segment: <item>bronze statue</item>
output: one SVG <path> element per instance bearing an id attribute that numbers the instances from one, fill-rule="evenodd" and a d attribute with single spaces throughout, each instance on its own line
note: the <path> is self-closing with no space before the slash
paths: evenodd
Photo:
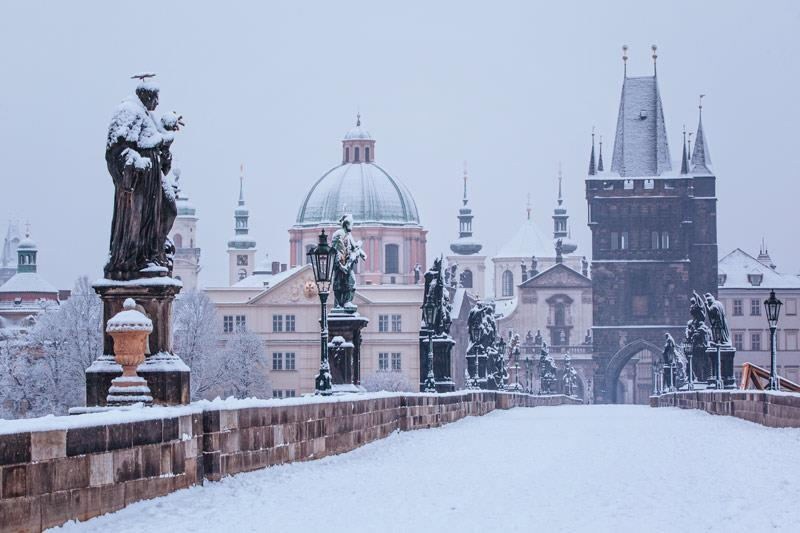
<path id="1" fill-rule="evenodd" d="M 425 273 L 424 300 L 424 304 L 432 303 L 437 310 L 435 321 L 432 327 L 435 336 L 449 335 L 450 329 L 452 322 L 451 315 L 452 307 L 448 290 L 446 290 L 446 280 L 443 279 L 442 260 L 441 257 L 434 260 L 433 266 Z"/>
<path id="2" fill-rule="evenodd" d="M 109 260 L 104 269 L 106 279 L 126 280 L 171 275 L 171 255 L 174 249 L 167 237 L 177 214 L 175 199 L 175 188 L 166 181 L 165 177 L 170 171 L 172 159 L 170 148 L 176 131 L 183 125 L 182 118 L 171 112 L 156 120 L 154 112 L 158 104 L 159 88 L 148 79 L 152 74 L 135 76 L 141 80 L 135 91 L 136 97 L 126 98 L 116 109 L 109 126 L 106 149 L 107 166 L 115 187 L 115 199 L 110 240 Z"/>
<path id="3" fill-rule="evenodd" d="M 357 307 L 352 302 L 355 292 L 356 280 L 354 270 L 359 260 L 366 260 L 366 255 L 361 246 L 361 242 L 353 240 L 352 233 L 353 216 L 345 213 L 340 220 L 341 228 L 334 233 L 332 239 L 332 246 L 336 252 L 336 259 L 334 264 L 333 281 L 333 288 L 335 300 L 335 308 L 342 309 L 351 313 L 356 311 Z"/>

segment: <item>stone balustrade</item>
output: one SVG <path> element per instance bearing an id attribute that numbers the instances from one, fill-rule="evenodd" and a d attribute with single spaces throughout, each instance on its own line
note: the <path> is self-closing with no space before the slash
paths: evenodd
<path id="1" fill-rule="evenodd" d="M 677 407 L 685 409 L 700 409 L 713 414 L 738 417 L 752 422 L 771 427 L 800 427 L 800 394 L 792 393 L 749 390 L 726 390 L 720 391 L 705 390 L 701 391 L 685 391 L 666 393 L 659 396 L 651 396 L 650 401 L 651 407 Z"/>
<path id="2" fill-rule="evenodd" d="M 497 409 L 578 403 L 581 401 L 559 395 L 539 396 L 491 391 L 461 392 L 441 394 L 375 394 L 289 400 L 255 400 L 203 402 L 181 407 L 158 407 L 110 413 L 10 422 L 0 425 L 0 531 L 40 531 L 73 519 L 82 520 L 121 509 L 132 502 L 162 496 L 179 489 L 276 464 L 317 459 L 329 455 L 346 452 L 395 432 L 436 427 L 470 416 L 480 416 Z"/>

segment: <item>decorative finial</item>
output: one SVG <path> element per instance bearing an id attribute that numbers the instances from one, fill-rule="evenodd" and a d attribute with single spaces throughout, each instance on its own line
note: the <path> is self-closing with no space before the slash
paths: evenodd
<path id="1" fill-rule="evenodd" d="M 28 219 L 26 222 L 26 238 L 30 238 L 30 222 Z"/>
<path id="2" fill-rule="evenodd" d="M 657 53 L 657 45 L 653 44 L 651 46 L 653 63 L 654 67 L 654 76 L 656 73 Z"/>
<path id="3" fill-rule="evenodd" d="M 243 171 L 243 164 L 244 163 L 240 164 L 240 187 L 239 200 L 238 202 L 240 206 L 246 205 L 245 204 L 243 192 L 243 178 L 244 180 Z"/>
<path id="4" fill-rule="evenodd" d="M 624 74 L 626 77 L 627 73 L 627 69 L 628 51 L 628 45 L 624 44 L 623 43 L 622 49 L 623 53 L 622 60 L 623 58 L 624 68 Z"/>
<path id="5" fill-rule="evenodd" d="M 698 107 L 700 115 L 700 118 L 702 118 L 703 98 L 707 95 L 703 94 L 700 94 L 699 97 L 699 102 Z"/>
<path id="6" fill-rule="evenodd" d="M 464 161 L 463 166 L 463 205 L 466 206 L 468 201 L 467 198 L 467 182 L 468 178 L 467 163 L 468 162 Z"/>
<path id="7" fill-rule="evenodd" d="M 603 155 L 602 150 L 603 143 L 603 139 L 602 135 L 599 135 L 599 157 L 598 162 L 597 171 L 601 172 L 604 171 Z"/>
<path id="8" fill-rule="evenodd" d="M 596 175 L 595 152 L 595 128 L 593 125 L 591 134 L 592 142 L 590 158 L 588 174 L 591 175 Z"/>
<path id="9" fill-rule="evenodd" d="M 693 133 L 694 132 L 688 132 L 687 137 L 688 135 L 688 143 L 687 145 L 688 153 L 691 154 L 691 140 Z"/>
<path id="10" fill-rule="evenodd" d="M 528 192 L 527 197 L 526 211 L 527 213 L 527 220 L 530 220 L 531 216 L 531 194 L 529 193 Z"/>
<path id="11" fill-rule="evenodd" d="M 361 122 L 360 117 L 361 119 L 360 111 L 358 111 L 357 114 L 357 119 L 356 126 L 359 127 L 361 126 Z"/>
<path id="12" fill-rule="evenodd" d="M 562 190 L 562 181 L 563 177 L 562 172 L 562 164 L 559 160 L 558 167 L 558 195 L 557 202 L 560 207 L 563 203 Z"/>
<path id="13" fill-rule="evenodd" d="M 147 79 L 155 77 L 157 75 L 154 73 L 139 73 L 141 74 L 136 74 L 132 76 L 131 75 L 131 79 L 139 79 L 141 83 L 142 82 L 146 81 Z"/>

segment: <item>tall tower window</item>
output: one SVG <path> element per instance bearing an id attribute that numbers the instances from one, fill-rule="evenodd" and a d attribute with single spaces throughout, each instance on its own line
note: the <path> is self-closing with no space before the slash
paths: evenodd
<path id="1" fill-rule="evenodd" d="M 349 147 L 345 147 L 345 162 L 349 162 L 350 158 L 350 151 Z"/>
<path id="2" fill-rule="evenodd" d="M 502 297 L 509 297 L 513 296 L 513 285 L 514 287 L 513 273 L 509 270 L 505 270 L 502 275 Z"/>
<path id="3" fill-rule="evenodd" d="M 396 244 L 386 244 L 385 247 L 385 274 L 399 274 L 399 246 Z"/>
<path id="4" fill-rule="evenodd" d="M 369 163 L 370 161 L 370 149 L 369 147 L 365 147 L 365 162 Z"/>
<path id="5" fill-rule="evenodd" d="M 173 238 L 173 242 L 176 248 L 182 248 L 182 237 L 181 235 L 176 233 Z"/>
<path id="6" fill-rule="evenodd" d="M 357 146 L 355 147 L 354 148 L 354 162 L 360 162 L 360 156 L 359 147 Z"/>
<path id="7" fill-rule="evenodd" d="M 473 275 L 470 269 L 465 269 L 461 275 L 461 284 L 463 288 L 473 288 Z"/>

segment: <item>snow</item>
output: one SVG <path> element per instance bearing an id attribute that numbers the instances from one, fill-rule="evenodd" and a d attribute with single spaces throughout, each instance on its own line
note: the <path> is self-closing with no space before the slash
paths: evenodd
<path id="1" fill-rule="evenodd" d="M 58 290 L 36 272 L 18 272 L 0 287 L 0 293 L 40 293 L 57 294 Z"/>
<path id="2" fill-rule="evenodd" d="M 523 259 L 527 262 L 533 256 L 538 258 L 547 257 L 555 257 L 555 249 L 552 239 L 548 238 L 535 223 L 532 219 L 527 219 L 517 231 L 511 239 L 503 245 L 493 259 L 496 260 L 517 259 Z"/>
<path id="3" fill-rule="evenodd" d="M 91 286 L 99 288 L 106 287 L 124 287 L 147 286 L 168 286 L 183 287 L 182 281 L 166 276 L 160 276 L 162 277 L 144 278 L 124 281 L 107 279 L 103 278 L 96 280 Z"/>
<path id="4" fill-rule="evenodd" d="M 118 512 L 84 522 L 65 524 L 65 531 L 317 531 L 334 532 L 383 531 L 529 531 L 546 523 L 548 531 L 636 532 L 643 531 L 716 531 L 720 532 L 795 531 L 800 515 L 795 496 L 800 492 L 797 464 L 800 460 L 800 429 L 771 429 L 729 417 L 713 416 L 700 411 L 634 406 L 591 405 L 496 411 L 482 417 L 473 417 L 436 429 L 397 433 L 349 453 L 313 461 L 278 466 L 183 490 L 161 498 L 136 503 Z M 738 467 L 756 451 L 763 469 L 752 475 Z M 696 439 L 703 446 L 689 446 L 689 439 Z"/>
<path id="5" fill-rule="evenodd" d="M 783 274 L 776 271 L 763 264 L 754 257 L 737 248 L 719 260 L 719 275 L 725 275 L 725 283 L 720 286 L 726 289 L 734 288 L 741 289 L 761 288 L 763 290 L 778 289 L 800 289 L 800 278 L 790 274 Z M 760 286 L 753 286 L 747 277 L 751 274 L 759 274 L 763 276 Z"/>
<path id="6" fill-rule="evenodd" d="M 154 148 L 164 142 L 166 136 L 162 134 L 153 118 L 136 95 L 125 98 L 117 107 L 110 122 L 106 146 L 110 147 L 120 139 L 136 144 L 139 148 L 146 149 Z"/>
<path id="7" fill-rule="evenodd" d="M 179 356 L 166 352 L 159 352 L 147 358 L 145 362 L 140 365 L 136 370 L 140 372 L 163 372 L 180 371 L 189 372 L 190 369 Z"/>
<path id="8" fill-rule="evenodd" d="M 153 328 L 152 321 L 136 309 L 136 302 L 131 298 L 127 298 L 123 304 L 124 310 L 118 313 L 108 320 L 106 328 L 106 332 L 143 331 L 151 332 Z"/>

